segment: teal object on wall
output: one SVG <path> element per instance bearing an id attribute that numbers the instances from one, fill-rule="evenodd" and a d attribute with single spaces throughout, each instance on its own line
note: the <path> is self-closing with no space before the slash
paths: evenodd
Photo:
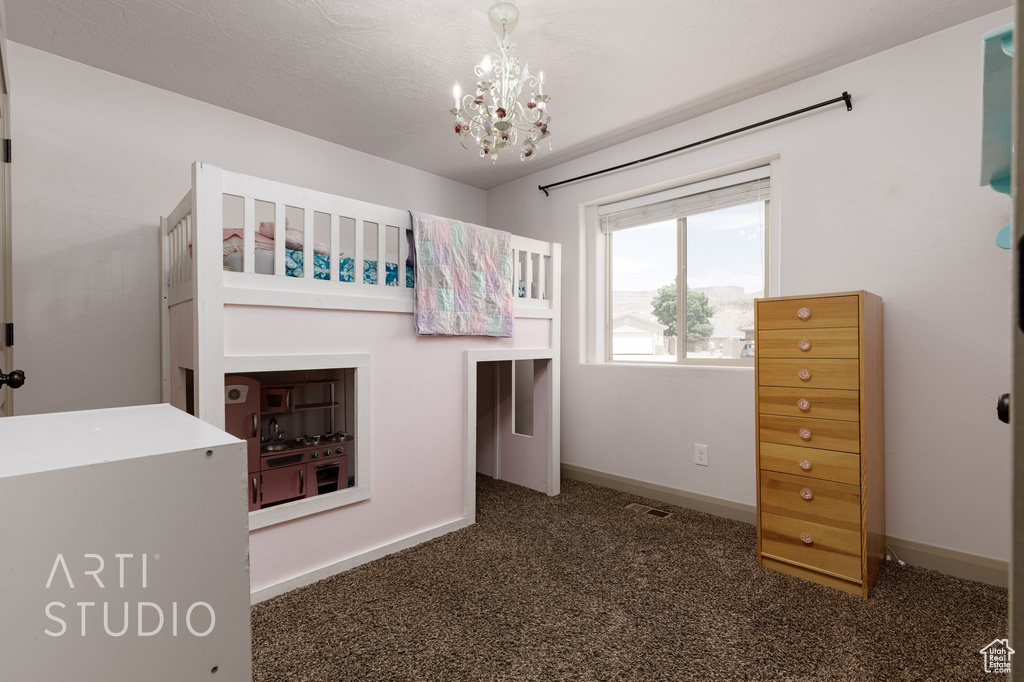
<path id="1" fill-rule="evenodd" d="M 983 114 L 981 173 L 981 185 L 991 185 L 993 190 L 1010 196 L 1012 89 L 1013 24 L 1009 24 L 988 32 L 983 36 L 984 46 Z M 1009 249 L 1012 241 L 1012 223 L 998 231 L 995 238 L 996 243 L 1000 248 Z"/>
<path id="2" fill-rule="evenodd" d="M 998 247 L 1009 250 L 1012 244 L 1012 223 L 1009 223 L 996 233 L 995 242 Z"/>
<path id="3" fill-rule="evenodd" d="M 1009 250 L 1011 248 L 1013 235 L 1013 225 L 1012 222 L 998 231 L 995 238 L 995 244 L 1001 248 Z M 1010 196 L 1011 194 L 1011 183 L 1009 177 L 996 179 L 990 183 L 990 187 L 997 192 Z"/>

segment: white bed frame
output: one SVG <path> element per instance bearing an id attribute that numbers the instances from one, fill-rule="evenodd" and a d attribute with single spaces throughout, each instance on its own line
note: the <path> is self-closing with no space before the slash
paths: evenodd
<path id="1" fill-rule="evenodd" d="M 197 162 L 192 167 L 192 188 L 169 215 L 161 218 L 162 260 L 162 400 L 171 403 L 170 307 L 193 300 L 192 310 L 196 416 L 220 428 L 224 428 L 223 375 L 233 369 L 224 363 L 223 308 L 228 304 L 413 313 L 413 289 L 406 286 L 403 268 L 408 249 L 404 235 L 412 226 L 409 212 L 236 173 Z M 512 291 L 523 292 L 518 283 L 525 284 L 525 295 L 516 297 L 515 317 L 552 318 L 554 330 L 558 327 L 560 284 L 560 244 L 512 235 L 516 280 Z M 274 240 L 274 275 L 255 273 L 256 200 L 275 204 L 275 225 L 285 224 L 285 206 L 300 208 L 304 215 L 304 272 L 302 278 L 285 276 L 285 239 Z M 330 215 L 330 273 L 333 278 L 338 274 L 341 219 L 351 219 L 355 225 L 355 281 L 314 280 L 313 255 L 314 212 Z M 364 223 L 377 224 L 377 261 L 385 259 L 387 226 L 399 229 L 399 286 L 386 286 L 384 268 L 380 266 L 376 284 L 363 283 Z M 222 230 L 224 226 L 223 195 L 241 196 L 244 208 L 244 272 L 232 272 L 223 270 Z M 552 333 L 552 348 L 557 351 L 557 332 Z"/>
<path id="2" fill-rule="evenodd" d="M 161 288 L 162 400 L 185 409 L 184 369 L 192 369 L 194 415 L 221 429 L 225 427 L 224 376 L 231 373 L 352 368 L 357 398 L 349 416 L 355 425 L 355 487 L 250 512 L 249 532 L 370 499 L 370 353 L 359 351 L 328 355 L 302 355 L 303 351 L 274 346 L 275 355 L 226 355 L 225 325 L 256 312 L 272 326 L 275 308 L 292 318 L 295 307 L 332 324 L 340 321 L 333 316 L 357 316 L 366 324 L 365 311 L 413 314 L 414 290 L 406 286 L 403 270 L 408 248 L 404 234 L 412 225 L 408 212 L 235 173 L 197 162 L 192 167 L 192 189 L 161 222 L 162 269 Z M 287 567 L 293 575 L 272 575 L 271 583 L 252 586 L 252 601 L 260 601 L 394 551 L 404 549 L 475 522 L 475 490 L 477 418 L 476 376 L 478 363 L 529 360 L 551 362 L 547 393 L 547 437 L 531 441 L 547 447 L 544 476 L 547 495 L 557 495 L 560 487 L 560 311 L 561 245 L 512 235 L 516 318 L 536 318 L 517 325 L 513 339 L 464 338 L 465 445 L 463 455 L 463 517 L 423 529 L 410 525 L 404 538 L 381 537 L 379 547 L 329 558 L 307 559 L 311 563 Z M 302 212 L 304 277 L 285 275 L 286 239 L 274 238 L 274 274 L 260 274 L 254 269 L 258 201 L 273 203 L 275 225 L 285 224 L 286 213 Z M 238 229 L 238 224 L 225 225 L 225 194 L 235 197 L 230 204 L 233 223 L 240 196 L 243 237 L 242 272 L 224 271 L 223 228 Z M 314 213 L 329 215 L 331 278 L 327 281 L 313 278 Z M 387 286 L 385 262 L 392 261 L 387 252 L 389 228 L 398 228 L 399 286 Z M 354 281 L 338 281 L 340 245 L 354 260 Z M 363 255 L 377 253 L 378 276 L 375 284 L 363 283 Z M 363 244 L 365 223 L 377 224 L 377 244 Z M 353 519 L 372 515 L 364 505 L 355 505 Z M 460 342 L 452 338 L 439 342 L 459 352 Z M 288 527 L 301 535 L 309 529 L 301 523 Z M 326 217 L 318 217 L 322 232 Z M 388 421 L 395 415 L 374 416 Z"/>

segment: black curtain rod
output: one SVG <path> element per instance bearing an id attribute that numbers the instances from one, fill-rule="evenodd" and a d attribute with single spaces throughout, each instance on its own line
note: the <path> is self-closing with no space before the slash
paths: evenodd
<path id="1" fill-rule="evenodd" d="M 696 142 L 640 159 L 546 185 L 539 185 L 538 189 L 549 196 L 549 189 L 569 183 L 618 170 L 689 149 L 714 141 L 817 109 L 844 101 L 848 111 L 852 111 L 852 97 L 849 93 L 844 91 L 840 97 L 832 99 L 736 129 Z"/>

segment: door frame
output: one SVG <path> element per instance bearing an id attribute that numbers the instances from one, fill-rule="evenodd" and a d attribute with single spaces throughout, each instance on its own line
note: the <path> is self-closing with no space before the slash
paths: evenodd
<path id="1" fill-rule="evenodd" d="M 5 331 L 3 325 L 14 322 L 13 294 L 11 207 L 11 164 L 0 158 L 0 335 Z M 4 140 L 10 139 L 10 112 L 8 54 L 4 0 L 0 0 L 0 134 Z M 14 370 L 14 355 L 13 346 L 8 346 L 4 337 L 0 336 L 0 370 L 7 372 Z M 0 417 L 14 414 L 14 390 L 6 385 L 0 389 Z"/>

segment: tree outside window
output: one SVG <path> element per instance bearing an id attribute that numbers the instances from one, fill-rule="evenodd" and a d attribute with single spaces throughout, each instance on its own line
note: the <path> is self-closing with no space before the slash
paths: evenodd
<path id="1" fill-rule="evenodd" d="M 710 304 L 706 293 L 692 290 L 687 292 L 686 337 L 688 341 L 703 341 L 711 337 L 714 331 L 714 326 L 710 321 L 714 314 L 714 310 Z M 653 313 L 658 322 L 666 326 L 665 336 L 673 337 L 677 336 L 677 300 L 678 278 L 673 283 L 659 288 L 652 302 Z"/>

